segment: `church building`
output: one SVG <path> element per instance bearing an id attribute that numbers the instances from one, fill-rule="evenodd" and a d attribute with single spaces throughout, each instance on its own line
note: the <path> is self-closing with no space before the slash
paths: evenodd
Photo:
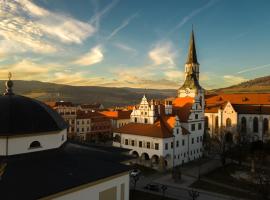
<path id="1" fill-rule="evenodd" d="M 199 82 L 199 64 L 197 58 L 194 33 L 192 29 L 187 60 L 185 66 L 185 80 L 183 84 L 177 91 L 177 97 L 173 98 L 168 98 L 162 101 L 148 100 L 145 94 L 139 105 L 134 107 L 130 117 L 130 123 L 119 128 L 114 131 L 114 140 L 113 145 L 129 149 L 131 149 L 130 153 L 137 157 L 137 162 L 152 167 L 160 169 L 169 168 L 200 158 L 202 156 L 203 148 L 204 118 L 204 91 Z"/>

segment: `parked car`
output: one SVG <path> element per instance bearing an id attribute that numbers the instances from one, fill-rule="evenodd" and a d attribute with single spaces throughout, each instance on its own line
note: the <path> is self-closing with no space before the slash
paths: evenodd
<path id="1" fill-rule="evenodd" d="M 141 173 L 142 172 L 138 169 L 134 169 L 130 172 L 130 176 L 139 176 Z"/>
<path id="2" fill-rule="evenodd" d="M 148 184 L 143 188 L 145 189 L 158 192 L 160 191 L 160 188 L 158 184 L 150 183 L 152 184 Z"/>

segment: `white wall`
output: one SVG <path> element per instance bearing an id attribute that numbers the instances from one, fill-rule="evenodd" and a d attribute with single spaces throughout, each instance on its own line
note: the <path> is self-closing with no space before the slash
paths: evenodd
<path id="1" fill-rule="evenodd" d="M 27 153 L 45 150 L 57 148 L 61 146 L 67 139 L 67 130 L 65 129 L 63 130 L 58 132 L 38 133 L 36 135 L 30 134 L 32 135 L 15 136 L 4 138 L 0 138 L 0 155 L 14 155 L 18 154 Z M 33 148 L 29 149 L 30 145 L 33 141 L 37 141 L 40 142 L 41 146 L 40 148 Z M 8 146 L 8 148 L 6 148 L 6 143 Z M 62 139 L 63 136 L 63 141 Z"/>
<path id="2" fill-rule="evenodd" d="M 129 198 L 129 174 L 127 174 L 122 176 L 121 176 L 102 183 L 96 185 L 90 186 L 87 188 L 81 189 L 81 190 L 70 193 L 68 193 L 64 195 L 59 197 L 53 198 L 51 199 L 60 200 L 99 200 L 99 193 L 108 189 L 115 187 L 117 187 L 117 200 L 121 200 L 121 184 L 125 183 L 125 193 L 124 191 L 125 196 L 124 200 L 128 200 Z"/>

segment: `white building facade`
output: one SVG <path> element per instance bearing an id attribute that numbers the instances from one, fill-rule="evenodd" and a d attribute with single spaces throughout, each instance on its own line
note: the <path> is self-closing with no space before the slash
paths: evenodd
<path id="1" fill-rule="evenodd" d="M 114 141 L 113 145 L 125 148 L 132 149 L 130 153 L 134 155 L 138 158 L 137 161 L 143 164 L 161 169 L 169 168 L 200 158 L 203 152 L 204 117 L 204 91 L 199 84 L 199 65 L 197 61 L 196 51 L 193 30 L 192 32 L 190 42 L 189 54 L 188 57 L 185 70 L 186 76 L 184 84 L 179 88 L 177 97 L 166 99 L 162 102 L 157 102 L 153 100 L 148 101 L 145 95 L 143 97 L 140 104 L 134 108 L 130 116 L 130 123 L 114 131 Z"/>

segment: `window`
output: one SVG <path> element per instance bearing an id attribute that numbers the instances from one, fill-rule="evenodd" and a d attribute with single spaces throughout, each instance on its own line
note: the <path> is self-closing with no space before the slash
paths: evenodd
<path id="1" fill-rule="evenodd" d="M 194 144 L 194 138 L 192 138 L 192 144 Z"/>
<path id="2" fill-rule="evenodd" d="M 171 142 L 171 148 L 173 148 L 173 142 Z"/>
<path id="3" fill-rule="evenodd" d="M 199 137 L 197 137 L 197 143 L 199 143 Z"/>
<path id="4" fill-rule="evenodd" d="M 183 138 L 182 142 L 182 146 L 186 145 L 185 144 L 185 140 Z"/>
<path id="5" fill-rule="evenodd" d="M 159 144 L 157 143 L 155 143 L 155 150 L 159 150 Z"/>
<path id="6" fill-rule="evenodd" d="M 226 120 L 226 125 L 227 129 L 229 127 L 231 127 L 232 123 L 231 124 L 231 120 L 232 119 L 228 118 Z"/>
<path id="7" fill-rule="evenodd" d="M 165 150 L 168 150 L 168 143 L 165 143 Z"/>
<path id="8" fill-rule="evenodd" d="M 135 146 L 135 141 L 133 139 L 131 142 L 132 147 L 133 146 Z"/>
<path id="9" fill-rule="evenodd" d="M 191 124 L 191 130 L 194 131 L 195 131 L 195 124 Z"/>
<path id="10" fill-rule="evenodd" d="M 179 141 L 177 139 L 176 143 L 176 147 L 180 146 L 179 145 Z"/>
<path id="11" fill-rule="evenodd" d="M 200 122 L 198 125 L 198 130 L 201 130 L 202 128 L 202 124 Z"/>
<path id="12" fill-rule="evenodd" d="M 269 129 L 269 123 L 267 118 L 264 118 L 263 123 L 263 134 L 267 134 Z"/>
<path id="13" fill-rule="evenodd" d="M 215 132 L 218 132 L 219 124 L 219 120 L 217 115 L 215 118 Z"/>
<path id="14" fill-rule="evenodd" d="M 142 141 L 139 141 L 139 147 L 142 147 Z"/>
<path id="15" fill-rule="evenodd" d="M 147 115 L 147 112 L 145 112 L 145 115 Z"/>
<path id="16" fill-rule="evenodd" d="M 246 124 L 246 119 L 247 118 L 243 117 L 241 119 L 241 132 L 244 133 L 246 132 L 247 122 Z"/>
<path id="17" fill-rule="evenodd" d="M 195 119 L 198 119 L 198 114 L 195 114 Z M 197 106 L 197 105 L 196 104 L 196 106 Z M 196 107 L 196 109 L 197 109 L 197 108 Z"/>
<path id="18" fill-rule="evenodd" d="M 148 123 L 148 119 L 146 117 L 144 120 L 144 123 Z"/>
<path id="19" fill-rule="evenodd" d="M 63 134 L 62 136 L 62 139 L 60 140 L 64 141 L 65 138 Z"/>
<path id="20" fill-rule="evenodd" d="M 125 145 L 128 145 L 128 139 L 125 139 Z"/>
<path id="21" fill-rule="evenodd" d="M 137 119 L 136 116 L 134 120 L 135 122 L 136 123 L 137 123 Z"/>
<path id="22" fill-rule="evenodd" d="M 203 138 L 204 137 L 200 136 L 200 140 L 202 143 Z"/>
<path id="23" fill-rule="evenodd" d="M 258 119 L 256 116 L 253 120 L 253 132 L 257 133 L 258 131 Z"/>
<path id="24" fill-rule="evenodd" d="M 179 129 L 177 127 L 176 131 L 178 135 L 179 133 Z"/>
<path id="25" fill-rule="evenodd" d="M 40 142 L 38 141 L 34 141 L 30 144 L 29 149 L 37 148 L 40 148 L 41 146 Z"/>
<path id="26" fill-rule="evenodd" d="M 147 142 L 147 148 L 150 149 L 150 142 Z"/>
<path id="27" fill-rule="evenodd" d="M 208 129 L 209 125 L 208 126 L 209 120 L 207 116 L 205 116 L 204 121 L 205 125 L 205 129 Z"/>

